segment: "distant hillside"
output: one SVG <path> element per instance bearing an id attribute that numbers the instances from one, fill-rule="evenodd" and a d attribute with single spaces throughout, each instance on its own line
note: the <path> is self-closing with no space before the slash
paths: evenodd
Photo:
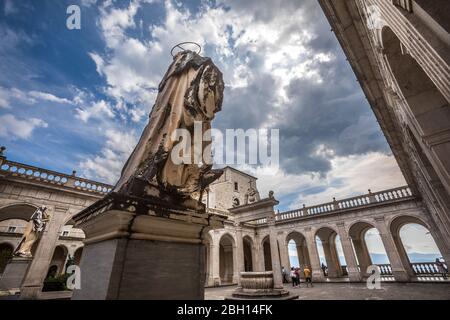
<path id="1" fill-rule="evenodd" d="M 412 253 L 408 256 L 412 263 L 430 262 L 434 262 L 436 258 L 441 258 L 442 256 L 443 255 L 437 254 L 438 253 L 434 254 Z M 372 263 L 377 264 L 389 264 L 389 260 L 385 254 L 373 253 L 375 254 L 370 254 L 372 261 Z M 291 266 L 299 266 L 298 258 L 295 256 L 289 256 L 290 260 Z M 320 258 L 320 262 L 326 264 L 325 260 L 322 258 Z M 342 256 L 339 256 L 342 265 L 344 260 Z"/>
<path id="2" fill-rule="evenodd" d="M 439 254 L 430 254 L 416 253 L 412 253 L 408 255 L 410 262 L 414 263 L 429 262 L 434 262 L 436 258 L 438 258 L 443 257 Z M 387 264 L 390 262 L 385 254 L 370 254 L 373 263 L 376 264 Z"/>

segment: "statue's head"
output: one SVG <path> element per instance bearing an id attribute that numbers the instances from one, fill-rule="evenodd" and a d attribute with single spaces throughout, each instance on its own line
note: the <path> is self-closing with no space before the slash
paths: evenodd
<path id="1" fill-rule="evenodd" d="M 40 208 L 43 212 L 44 211 L 48 208 L 44 205 L 41 205 Z"/>

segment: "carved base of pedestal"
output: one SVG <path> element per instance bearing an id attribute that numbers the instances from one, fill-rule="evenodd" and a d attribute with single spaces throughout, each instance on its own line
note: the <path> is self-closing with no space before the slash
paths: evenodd
<path id="1" fill-rule="evenodd" d="M 14 257 L 8 264 L 5 269 L 0 280 L 0 290 L 19 291 L 23 281 L 26 275 L 29 265 L 33 258 Z"/>
<path id="2" fill-rule="evenodd" d="M 233 293 L 231 297 L 226 297 L 225 300 L 248 300 L 252 299 L 261 300 L 291 300 L 298 299 L 299 295 L 291 294 L 288 290 L 280 289 L 275 289 L 271 291 L 266 291 L 258 292 L 260 291 L 248 292 L 241 289 L 236 289 Z"/>

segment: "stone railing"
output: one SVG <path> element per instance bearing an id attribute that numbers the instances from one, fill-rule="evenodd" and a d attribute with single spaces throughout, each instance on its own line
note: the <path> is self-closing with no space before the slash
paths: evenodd
<path id="1" fill-rule="evenodd" d="M 411 263 L 411 267 L 416 275 L 421 276 L 438 276 L 442 275 L 436 263 L 434 262 L 429 262 L 427 263 Z"/>
<path id="2" fill-rule="evenodd" d="M 380 270 L 380 274 L 383 276 L 388 276 L 393 274 L 392 272 L 392 268 L 390 264 L 377 264 Z"/>
<path id="3" fill-rule="evenodd" d="M 59 186 L 96 194 L 103 195 L 109 193 L 113 189 L 111 185 L 106 184 L 78 177 L 75 174 L 69 175 L 49 170 L 6 160 L 0 165 L 0 175 L 2 175 L 21 178 L 51 185 Z"/>
<path id="4" fill-rule="evenodd" d="M 303 208 L 298 209 L 277 214 L 276 217 L 276 221 L 290 220 L 313 215 L 320 214 L 343 211 L 351 209 L 363 207 L 375 204 L 394 202 L 403 199 L 412 198 L 413 196 L 409 187 L 405 186 L 373 193 L 369 191 L 369 193 L 364 195 L 338 200 L 335 199 L 331 202 L 309 207 L 303 206 Z"/>

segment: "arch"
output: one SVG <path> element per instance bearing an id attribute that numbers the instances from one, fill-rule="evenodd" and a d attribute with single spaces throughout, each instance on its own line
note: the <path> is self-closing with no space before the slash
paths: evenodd
<path id="1" fill-rule="evenodd" d="M 11 243 L 7 242 L 4 242 L 0 243 L 0 276 L 4 271 L 11 258 L 13 257 L 14 246 Z"/>
<path id="2" fill-rule="evenodd" d="M 65 266 L 68 255 L 68 248 L 64 245 L 59 245 L 55 247 L 50 264 L 50 267 L 55 266 L 56 266 L 56 272 L 53 274 L 56 276 L 65 273 Z M 50 273 L 50 268 L 49 271 Z"/>
<path id="3" fill-rule="evenodd" d="M 353 248 L 360 272 L 363 278 L 368 276 L 367 271 L 368 266 L 375 264 L 384 264 L 384 262 L 379 260 L 383 258 L 374 254 L 381 254 L 388 260 L 384 245 L 379 235 L 379 231 L 371 222 L 363 221 L 356 221 L 349 227 L 349 234 Z M 370 248 L 374 246 L 384 252 L 374 252 L 374 248 Z M 372 240 L 368 242 L 368 236 L 372 237 Z M 388 270 L 388 268 L 384 268 L 383 270 Z"/>
<path id="4" fill-rule="evenodd" d="M 0 221 L 6 220 L 9 219 L 18 219 L 28 221 L 30 220 L 32 215 L 35 211 L 37 208 L 37 206 L 31 204 L 25 203 L 18 203 L 16 204 L 10 204 L 0 208 Z"/>
<path id="5" fill-rule="evenodd" d="M 403 264 L 405 268 L 410 276 L 415 276 L 420 273 L 416 266 L 409 255 L 406 249 L 405 242 L 406 239 L 402 239 L 400 232 L 403 227 L 409 224 L 415 224 L 421 226 L 429 232 L 431 239 L 434 243 L 438 249 L 442 258 L 442 249 L 438 247 L 438 243 L 435 238 L 431 231 L 429 226 L 424 220 L 419 217 L 410 215 L 401 215 L 396 217 L 391 221 L 389 225 L 389 229 L 391 233 L 394 240 L 395 245 L 398 251 Z M 432 261 L 428 261 L 431 263 Z"/>
<path id="6" fill-rule="evenodd" d="M 253 246 L 254 246 L 252 238 L 247 235 L 243 237 L 244 265 L 244 271 L 248 272 L 254 270 L 254 253 Z"/>
<path id="7" fill-rule="evenodd" d="M 75 265 L 80 266 L 81 259 L 83 250 L 84 247 L 80 247 L 76 249 L 74 253 L 73 257 L 74 261 L 73 259 Z"/>
<path id="8" fill-rule="evenodd" d="M 263 252 L 264 270 L 267 271 L 272 271 L 272 260 L 270 240 L 270 236 L 268 235 L 264 237 L 261 243 L 262 250 Z"/>
<path id="9" fill-rule="evenodd" d="M 234 263 L 235 241 L 233 237 L 228 233 L 226 233 L 221 236 L 219 243 L 220 248 L 219 249 L 219 271 L 220 279 L 222 284 L 233 283 L 234 269 Z"/>
<path id="10" fill-rule="evenodd" d="M 401 227 L 406 224 L 411 223 L 415 223 L 421 225 L 429 230 L 431 228 L 430 227 L 427 222 L 425 222 L 422 218 L 412 215 L 399 215 L 397 216 L 391 220 L 388 227 L 394 237 L 397 235 Z"/>
<path id="11" fill-rule="evenodd" d="M 319 247 L 322 246 L 323 254 L 325 262 L 318 261 L 321 265 L 324 273 L 327 277 L 332 278 L 341 277 L 346 275 L 346 266 L 341 264 L 339 257 L 336 241 L 338 238 L 339 240 L 337 232 L 333 228 L 326 226 L 317 229 L 315 235 L 317 248 L 319 252 L 321 251 Z M 340 250 L 342 253 L 342 246 Z"/>
<path id="12" fill-rule="evenodd" d="M 309 253 L 306 241 L 306 237 L 299 231 L 291 231 L 286 237 L 286 244 L 288 247 L 288 253 L 293 251 L 296 253 L 298 260 L 298 264 L 292 263 L 295 262 L 290 260 L 291 256 L 289 253 L 289 258 L 291 263 L 291 267 L 311 266 L 311 262 L 310 260 Z M 303 275 L 301 272 L 301 278 Z"/>

